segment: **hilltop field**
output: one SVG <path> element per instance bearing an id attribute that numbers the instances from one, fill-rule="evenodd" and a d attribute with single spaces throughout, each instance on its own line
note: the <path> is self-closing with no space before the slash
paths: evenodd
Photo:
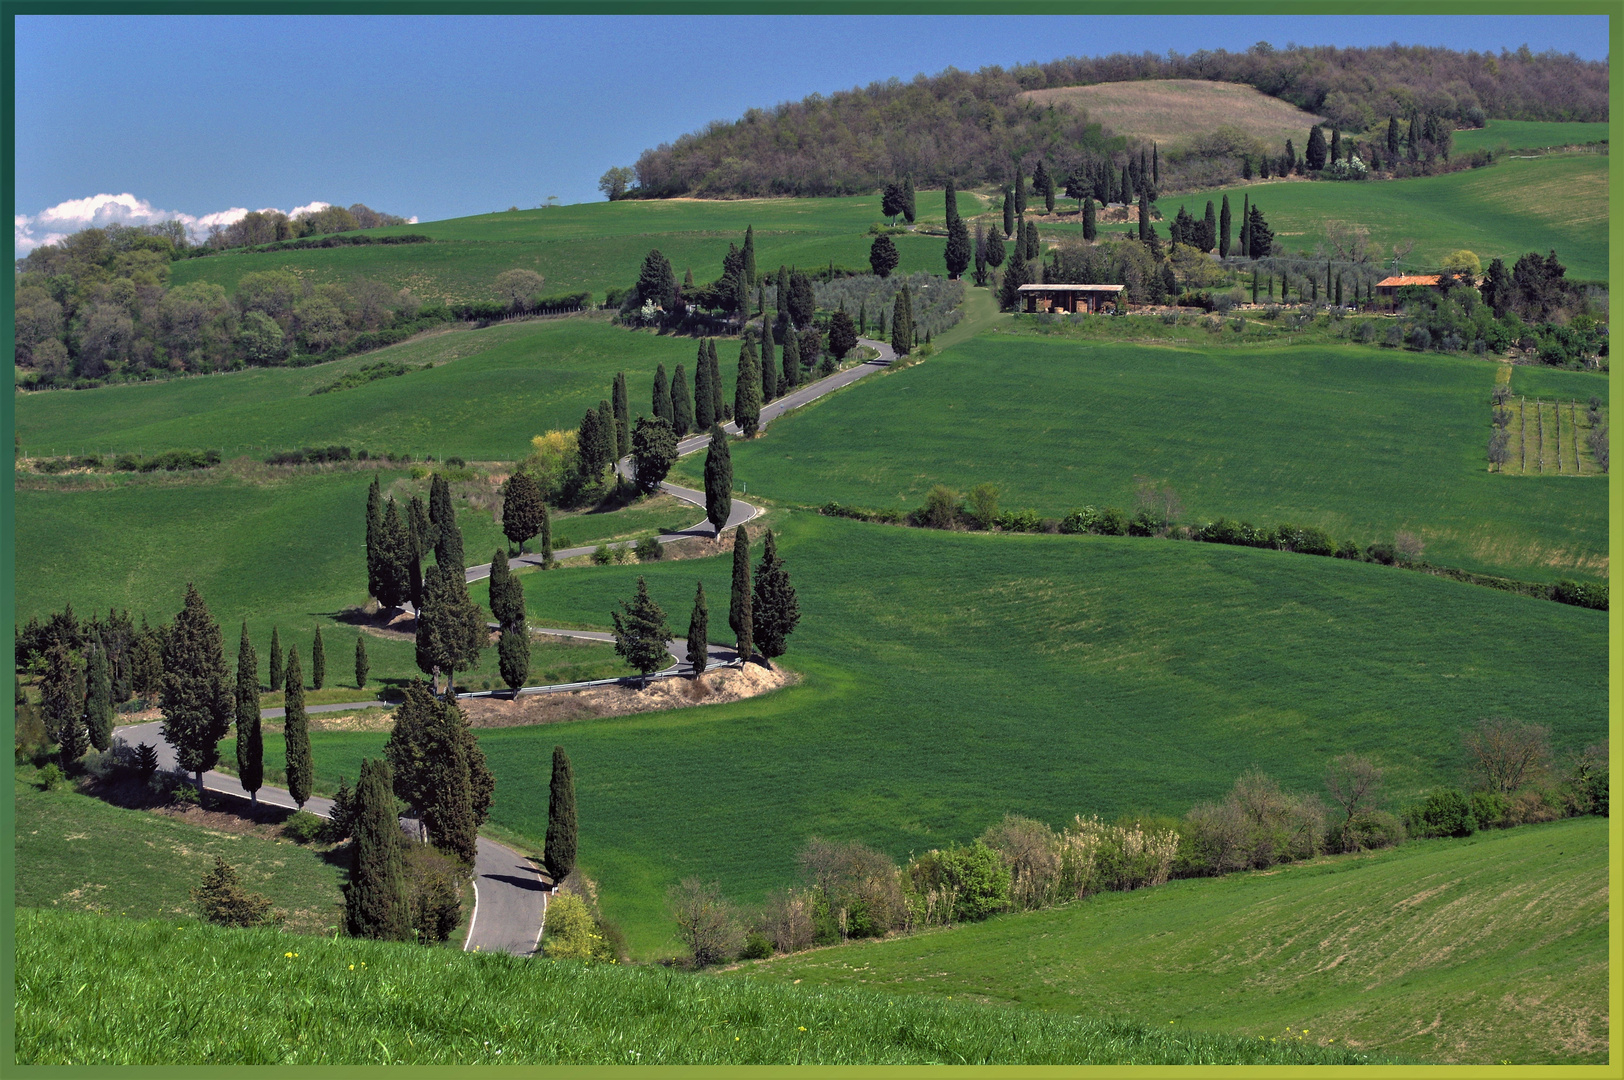
<path id="1" fill-rule="evenodd" d="M 1102 123 L 1113 132 L 1154 142 L 1165 150 L 1181 148 L 1200 135 L 1228 127 L 1257 139 L 1278 154 L 1288 138 L 1301 145 L 1310 127 L 1326 119 L 1244 84 L 1188 79 L 1161 79 L 1049 88 L 1024 92 L 1019 97 L 1041 105 L 1064 104 L 1086 111 L 1091 120 Z"/>

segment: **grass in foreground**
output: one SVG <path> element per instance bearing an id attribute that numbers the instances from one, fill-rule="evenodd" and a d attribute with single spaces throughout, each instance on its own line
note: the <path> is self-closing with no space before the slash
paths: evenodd
<path id="1" fill-rule="evenodd" d="M 474 1064 L 563 1063 L 622 1064 L 855 1064 L 926 1063 L 1359 1064 L 1371 1059 L 1351 1052 L 1229 1036 L 1167 1031 L 1136 1022 L 1073 1019 L 970 1004 L 897 999 L 851 990 L 813 990 L 742 981 L 727 983 L 658 969 L 642 970 L 425 950 L 414 945 L 303 938 L 267 931 L 242 931 L 21 910 L 16 913 L 16 1055 L 19 1063 L 40 1064 Z"/>
<path id="2" fill-rule="evenodd" d="M 1010 811 L 1061 824 L 1074 814 L 1179 813 L 1222 793 L 1254 763 L 1294 790 L 1320 791 L 1326 761 L 1344 751 L 1374 755 L 1389 767 L 1392 799 L 1459 779 L 1460 732 L 1484 716 L 1507 715 L 1551 724 L 1559 754 L 1600 741 L 1606 734 L 1606 615 L 1375 565 L 1273 552 L 1147 539 L 944 534 L 787 513 L 779 542 L 804 614 L 785 661 L 805 677 L 791 688 L 732 704 L 480 734 L 498 783 L 491 818 L 498 827 L 539 840 L 546 830 L 548 750 L 562 743 L 574 762 L 581 821 L 581 860 L 640 957 L 674 951 L 665 888 L 690 873 L 720 880 L 730 894 L 748 902 L 795 878 L 795 854 L 811 835 L 863 840 L 897 856 L 972 838 Z M 641 575 L 677 627 L 685 627 L 697 577 L 705 582 L 714 636 L 725 641 L 730 557 L 635 566 L 588 567 L 522 575 L 530 618 L 602 625 Z M 335 781 L 381 750 L 382 733 L 330 733 L 314 737 L 316 772 Z"/>
<path id="3" fill-rule="evenodd" d="M 1390 542 L 1398 529 L 1421 535 L 1429 561 L 1534 580 L 1606 576 L 1608 534 L 1605 478 L 1521 479 L 1486 471 L 1494 363 L 1349 345 L 1174 348 L 1027 333 L 1007 321 L 1002 332 L 982 335 L 906 371 L 877 377 L 774 422 L 765 438 L 733 446 L 734 476 L 753 490 L 812 507 L 829 500 L 880 508 L 915 509 L 937 482 L 963 491 L 984 480 L 1002 486 L 1005 509 L 1032 508 L 1055 518 L 1085 503 L 1134 511 L 1139 476 L 1171 487 L 1183 502 L 1185 522 L 1227 516 L 1269 526 L 1283 521 L 1324 527 L 1339 541 Z M 1607 376 L 1517 367 L 1512 380 L 1515 393 L 1586 402 L 1592 394 L 1608 400 Z M 676 471 L 690 479 L 703 462 L 690 457 Z"/>
<path id="4" fill-rule="evenodd" d="M 1304 1033 L 1311 1042 L 1443 1063 L 1607 1063 L 1608 1050 L 1608 821 L 1586 818 L 1453 840 L 1414 841 L 1398 849 L 1216 879 L 1182 881 L 1135 893 L 1106 893 L 1061 909 L 1010 916 L 902 939 L 848 945 L 743 965 L 737 975 L 923 996 L 1009 1003 L 1070 1014 L 1111 1014 L 1273 1038 Z"/>
<path id="5" fill-rule="evenodd" d="M 191 921 L 199 917 L 190 894 L 218 855 L 237 869 L 244 888 L 269 896 L 275 906 L 288 911 L 288 930 L 314 933 L 330 932 L 342 919 L 340 884 L 347 874 L 319 850 L 283 840 L 201 826 L 145 810 L 122 808 L 70 790 L 42 791 L 19 769 L 14 794 L 16 903 L 18 907 Z"/>

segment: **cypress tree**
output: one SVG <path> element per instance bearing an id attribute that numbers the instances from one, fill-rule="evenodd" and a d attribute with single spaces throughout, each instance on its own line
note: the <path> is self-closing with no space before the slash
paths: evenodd
<path id="1" fill-rule="evenodd" d="M 1035 222 L 1028 222 L 1026 226 L 1025 248 L 1023 254 L 1027 260 L 1034 260 L 1041 257 L 1041 248 L 1038 228 Z"/>
<path id="2" fill-rule="evenodd" d="M 945 183 L 944 194 L 945 222 L 950 229 L 953 222 L 959 219 L 959 214 L 957 202 L 956 184 L 950 176 Z"/>
<path id="3" fill-rule="evenodd" d="M 1399 128 L 1395 117 L 1390 114 L 1386 138 L 1386 146 L 1390 158 L 1395 159 L 1399 156 L 1400 140 Z"/>
<path id="4" fill-rule="evenodd" d="M 770 667 L 770 660 L 785 653 L 787 646 L 787 638 L 793 631 L 800 617 L 797 598 L 787 571 L 777 553 L 774 534 L 768 529 L 765 539 L 762 560 L 755 575 L 752 604 L 752 637 L 756 649 Z"/>
<path id="5" fill-rule="evenodd" d="M 784 377 L 783 382 L 785 388 L 793 388 L 800 381 L 801 369 L 800 351 L 798 339 L 799 335 L 793 332 L 788 332 L 785 337 L 782 364 L 782 368 Z"/>
<path id="6" fill-rule="evenodd" d="M 1259 178 L 1266 180 L 1270 178 L 1270 160 L 1269 155 L 1265 154 L 1260 157 L 1259 164 Z"/>
<path id="7" fill-rule="evenodd" d="M 425 604 L 417 619 L 415 660 L 425 674 L 441 674 L 447 678 L 447 693 L 452 689 L 455 671 L 469 669 L 477 664 L 480 651 L 487 642 L 488 633 L 483 616 L 469 597 L 465 577 L 460 567 L 442 567 L 437 565 L 429 570 L 425 588 Z"/>
<path id="8" fill-rule="evenodd" d="M 377 599 L 382 608 L 388 609 L 400 606 L 409 590 L 409 578 L 406 563 L 409 557 L 409 536 L 403 536 L 403 527 L 396 501 L 391 497 L 388 502 L 380 529 L 379 552 L 379 575 Z"/>
<path id="9" fill-rule="evenodd" d="M 457 816 L 470 812 L 474 830 L 487 818 L 495 783 L 486 763 L 485 756 L 467 723 L 467 719 L 453 701 L 440 702 L 428 685 L 416 678 L 405 687 L 405 697 L 395 714 L 395 724 L 384 750 L 393 771 L 393 793 L 413 808 L 420 820 L 431 829 L 436 813 L 452 812 L 434 808 L 451 806 Z M 458 776 L 452 776 L 448 787 L 447 762 L 454 762 L 459 753 L 466 767 L 466 789 Z"/>
<path id="10" fill-rule="evenodd" d="M 1315 125 L 1311 128 L 1308 139 L 1305 157 L 1306 166 L 1309 170 L 1317 172 L 1325 167 L 1327 162 L 1327 147 L 1324 135 L 1319 126 Z"/>
<path id="11" fill-rule="evenodd" d="M 1159 189 L 1159 149 L 1156 143 L 1153 142 L 1152 149 L 1152 171 L 1153 185 Z"/>
<path id="12" fill-rule="evenodd" d="M 1279 175 L 1284 177 L 1290 174 L 1295 167 L 1296 159 L 1296 154 L 1292 140 L 1287 138 L 1285 148 L 1285 153 L 1281 163 L 1282 167 L 1279 171 Z"/>
<path id="13" fill-rule="evenodd" d="M 430 545 L 438 552 L 439 548 L 439 530 L 455 521 L 455 515 L 450 496 L 449 485 L 438 472 L 432 474 L 428 507 L 429 520 L 434 532 Z"/>
<path id="14" fill-rule="evenodd" d="M 516 582 L 512 575 L 505 552 L 499 549 L 493 555 L 488 580 L 489 608 L 495 621 L 503 628 L 515 624 L 515 604 L 522 604 L 522 588 L 515 588 Z"/>
<path id="15" fill-rule="evenodd" d="M 59 641 L 47 649 L 45 655 L 46 666 L 40 682 L 41 710 L 49 735 L 58 745 L 58 756 L 64 770 L 85 753 L 88 747 L 88 734 L 84 723 L 85 695 L 82 674 L 66 644 Z"/>
<path id="16" fill-rule="evenodd" d="M 978 286 L 986 286 L 987 280 L 986 234 L 984 224 L 978 220 L 976 227 L 976 231 L 973 241 L 973 281 Z M 860 306 L 860 314 L 866 314 Z"/>
<path id="17" fill-rule="evenodd" d="M 499 671 L 503 680 L 510 688 L 517 690 L 523 687 L 527 678 L 530 659 L 530 644 L 527 630 L 521 625 L 502 628 L 498 646 Z"/>
<path id="18" fill-rule="evenodd" d="M 764 318 L 760 336 L 763 355 L 760 362 L 762 378 L 762 403 L 773 401 L 779 394 L 778 380 L 779 370 L 776 361 L 771 354 L 771 329 Z"/>
<path id="19" fill-rule="evenodd" d="M 902 211 L 904 218 L 909 225 L 914 224 L 916 217 L 916 195 L 913 181 L 910 174 L 903 179 L 903 204 Z"/>
<path id="20" fill-rule="evenodd" d="M 712 523 L 717 537 L 731 514 L 731 488 L 733 476 L 728 440 L 718 423 L 710 429 L 710 441 L 704 468 L 705 495 L 707 519 Z"/>
<path id="21" fill-rule="evenodd" d="M 358 632 L 354 659 L 355 663 L 355 680 L 357 689 L 365 689 L 369 671 L 369 661 L 364 642 L 364 633 Z"/>
<path id="22" fill-rule="evenodd" d="M 758 279 L 757 265 L 753 235 L 753 225 L 747 225 L 742 252 L 745 283 L 750 286 L 756 285 Z"/>
<path id="23" fill-rule="evenodd" d="M 162 706 L 164 717 L 162 736 L 175 748 L 181 769 L 196 774 L 198 787 L 202 791 L 202 774 L 218 763 L 218 743 L 227 733 L 234 715 L 234 702 L 223 652 L 222 634 L 196 589 L 189 583 L 183 608 L 176 618 L 164 640 Z"/>
<path id="24" fill-rule="evenodd" d="M 1335 304 L 1339 307 L 1343 306 L 1343 296 L 1342 275 L 1338 273 L 1335 280 Z"/>
<path id="25" fill-rule="evenodd" d="M 1014 197 L 1010 185 L 1005 185 L 1002 202 L 1002 238 L 1006 238 L 1013 234 L 1015 225 L 1015 218 Z M 992 264 L 996 267 L 998 263 L 996 261 Z"/>
<path id="26" fill-rule="evenodd" d="M 732 582 L 729 615 L 729 623 L 737 637 L 737 651 L 742 661 L 748 661 L 753 653 L 753 630 L 751 572 L 749 557 L 749 538 L 746 528 L 741 525 L 736 531 L 733 553 Z"/>
<path id="27" fill-rule="evenodd" d="M 1202 250 L 1209 253 L 1217 246 L 1218 238 L 1218 224 L 1213 202 L 1208 199 L 1202 226 Z"/>
<path id="28" fill-rule="evenodd" d="M 429 775 L 429 799 L 422 808 L 422 820 L 436 849 L 470 867 L 474 864 L 477 850 L 477 831 L 480 821 L 476 811 L 468 748 L 465 717 L 453 701 L 433 702 L 427 702 L 431 711 L 426 726 L 426 759 Z"/>
<path id="29" fill-rule="evenodd" d="M 1045 211 L 1050 214 L 1054 213 L 1056 198 L 1056 184 L 1053 174 L 1048 171 L 1043 162 L 1039 161 L 1039 167 L 1044 173 L 1039 189 L 1044 199 Z"/>
<path id="30" fill-rule="evenodd" d="M 696 362 L 694 381 L 694 422 L 698 430 L 706 431 L 719 419 L 713 412 L 713 395 L 711 391 L 711 371 L 709 366 L 706 341 L 702 340 L 699 346 L 699 352 Z"/>
<path id="31" fill-rule="evenodd" d="M 860 301 L 859 322 L 859 335 L 867 336 L 866 300 Z"/>
<path id="32" fill-rule="evenodd" d="M 529 474 L 521 470 L 513 473 L 503 484 L 502 526 L 505 537 L 512 543 L 517 543 L 522 555 L 525 542 L 539 531 L 541 513 L 544 501 L 539 485 Z"/>
<path id="33" fill-rule="evenodd" d="M 382 501 L 379 479 L 375 473 L 368 490 L 366 508 L 366 551 L 368 582 L 368 595 L 376 597 L 379 591 L 379 539 L 382 526 Z"/>
<path id="34" fill-rule="evenodd" d="M 719 368 L 719 360 L 715 340 L 709 339 L 707 344 L 712 406 L 713 423 L 718 424 L 724 422 L 724 390 Z"/>
<path id="35" fill-rule="evenodd" d="M 696 679 L 703 674 L 708 665 L 708 614 L 702 581 L 698 582 L 687 637 L 687 659 L 691 666 L 693 675 Z"/>
<path id="36" fill-rule="evenodd" d="M 647 592 L 646 578 L 639 577 L 634 598 L 621 604 L 622 610 L 611 613 L 616 652 L 642 674 L 644 686 L 648 675 L 663 666 L 672 636 L 663 611 Z"/>
<path id="37" fill-rule="evenodd" d="M 1005 234 L 999 228 L 994 228 L 988 236 L 986 246 L 986 257 L 989 265 L 995 269 L 999 267 L 1004 263 L 1006 256 Z M 881 315 L 883 321 L 883 307 Z"/>
<path id="38" fill-rule="evenodd" d="M 315 631 L 312 660 L 312 685 L 314 689 L 322 689 L 325 681 L 325 655 L 322 635 L 320 626 L 317 626 Z"/>
<path id="39" fill-rule="evenodd" d="M 743 437 L 747 439 L 754 438 L 759 429 L 762 391 L 761 370 L 753 338 L 747 335 L 741 348 L 735 387 L 734 419 L 739 425 Z"/>
<path id="40" fill-rule="evenodd" d="M 1232 227 L 1231 212 L 1227 194 L 1222 197 L 1222 205 L 1219 222 L 1219 232 L 1218 243 L 1220 258 L 1228 257 L 1231 246 Z"/>
<path id="41" fill-rule="evenodd" d="M 600 454 L 602 442 L 602 422 L 599 412 L 595 409 L 588 409 L 585 414 L 578 429 L 577 448 L 577 456 L 580 467 L 587 477 L 594 481 L 600 478 L 604 467 Z"/>
<path id="42" fill-rule="evenodd" d="M 403 838 L 396 814 L 388 767 L 384 761 L 363 759 L 353 800 L 350 880 L 345 887 L 345 929 L 348 936 L 386 940 L 409 939 L 411 926 L 410 905 L 403 862 Z"/>
<path id="43" fill-rule="evenodd" d="M 1333 127 L 1329 148 L 1329 163 L 1334 165 L 1337 161 L 1341 160 L 1342 154 L 1342 142 L 1340 131 Z"/>
<path id="44" fill-rule="evenodd" d="M 278 629 L 274 626 L 269 647 L 270 651 L 268 688 L 273 692 L 281 687 L 284 680 L 283 673 L 283 662 L 278 633 Z"/>
<path id="45" fill-rule="evenodd" d="M 891 325 L 891 345 L 897 355 L 906 355 L 911 351 L 913 340 L 913 329 L 911 313 L 911 303 L 908 290 L 906 286 L 898 290 L 894 302 Z"/>
<path id="46" fill-rule="evenodd" d="M 263 784 L 263 741 L 260 712 L 260 694 L 256 653 L 249 639 L 246 621 L 244 621 L 239 649 L 235 696 L 236 744 L 238 779 L 243 789 L 249 792 L 252 802 L 257 804 L 257 791 Z"/>
<path id="47" fill-rule="evenodd" d="M 660 363 L 657 368 L 653 383 L 652 400 L 652 415 L 658 418 L 666 419 L 669 423 L 672 419 L 672 406 L 669 382 L 664 364 Z"/>
<path id="48" fill-rule="evenodd" d="M 1251 295 L 1251 302 L 1255 305 L 1258 301 L 1259 274 L 1255 266 L 1252 274 Z"/>
<path id="49" fill-rule="evenodd" d="M 1243 258 L 1251 258 L 1249 200 L 1249 196 L 1243 196 L 1243 208 L 1241 218 L 1240 245 L 1240 253 Z"/>
<path id="50" fill-rule="evenodd" d="M 674 432 L 681 438 L 694 430 L 694 403 L 684 366 L 679 363 L 674 370 L 671 383 L 671 391 Z"/>
<path id="51" fill-rule="evenodd" d="M 426 510 L 420 496 L 412 495 L 406 516 L 406 541 L 404 554 L 406 561 L 408 592 L 414 611 L 421 606 L 423 590 L 422 573 L 422 560 L 425 549 L 424 534 L 428 526 Z"/>
<path id="52" fill-rule="evenodd" d="M 85 715 L 90 745 L 100 752 L 110 748 L 114 713 L 110 667 L 107 652 L 100 634 L 96 634 L 91 644 L 86 679 L 86 698 Z"/>
<path id="53" fill-rule="evenodd" d="M 289 648 L 284 695 L 284 737 L 286 749 L 286 774 L 289 793 L 300 809 L 310 797 L 313 772 L 313 760 L 304 701 L 303 679 L 296 648 Z"/>
<path id="54" fill-rule="evenodd" d="M 600 438 L 599 459 L 605 467 L 612 469 L 618 457 L 618 449 L 621 439 L 619 423 L 614 416 L 611 402 L 606 399 L 600 399 L 599 407 L 600 429 Z M 465 565 L 459 558 L 458 565 Z"/>
<path id="55" fill-rule="evenodd" d="M 578 850 L 578 825 L 571 763 L 562 746 L 555 746 L 549 796 L 548 823 L 544 843 L 544 866 L 555 887 L 568 877 L 575 867 Z"/>
<path id="56" fill-rule="evenodd" d="M 617 439 L 616 457 L 622 457 L 629 453 L 629 439 L 630 423 L 627 384 L 624 372 L 617 372 L 612 385 L 612 410 L 616 421 Z"/>
<path id="57" fill-rule="evenodd" d="M 1084 240 L 1092 242 L 1097 239 L 1097 217 L 1094 199 L 1090 196 L 1085 199 L 1083 210 L 1083 230 Z"/>
<path id="58" fill-rule="evenodd" d="M 944 259 L 949 278 L 955 280 L 959 278 L 970 263 L 973 252 L 967 227 L 962 219 L 956 215 L 948 225 L 948 237 L 944 251 Z"/>
<path id="59" fill-rule="evenodd" d="M 1419 113 L 1411 116 L 1407 141 L 1408 157 L 1413 162 L 1419 160 L 1419 153 L 1421 137 L 1421 118 Z"/>
<path id="60" fill-rule="evenodd" d="M 775 294 L 775 306 L 780 318 L 787 318 L 789 314 L 791 289 L 789 271 L 787 266 L 781 264 L 777 276 Z"/>
<path id="61" fill-rule="evenodd" d="M 542 564 L 544 569 L 551 569 L 554 562 L 553 557 L 552 538 L 550 524 L 550 513 L 544 501 L 541 506 L 541 520 Z"/>
<path id="62" fill-rule="evenodd" d="M 1121 181 L 1119 189 L 1119 200 L 1124 206 L 1133 204 L 1135 195 L 1128 167 L 1124 165 L 1121 175 Z"/>
<path id="63" fill-rule="evenodd" d="M 1142 191 L 1139 196 L 1138 217 L 1138 237 L 1141 242 L 1149 241 L 1150 234 L 1150 213 L 1148 193 Z"/>
<path id="64" fill-rule="evenodd" d="M 1014 200 L 1014 208 L 1016 216 L 1024 220 L 1024 216 L 1028 204 L 1026 180 L 1017 167 L 1013 184 Z"/>

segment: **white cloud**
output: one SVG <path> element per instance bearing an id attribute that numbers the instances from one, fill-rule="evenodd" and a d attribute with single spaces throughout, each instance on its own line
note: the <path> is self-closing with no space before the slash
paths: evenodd
<path id="1" fill-rule="evenodd" d="M 203 241 L 212 225 L 228 226 L 240 220 L 250 211 L 245 208 L 237 207 L 199 215 L 160 209 L 130 193 L 99 194 L 85 198 L 68 200 L 33 215 L 14 214 L 14 245 L 16 257 L 21 257 L 39 246 L 55 243 L 84 228 L 115 224 L 138 225 L 177 220 L 184 224 L 193 241 Z M 321 201 L 313 201 L 285 212 L 290 217 L 327 208 L 331 204 Z M 261 212 L 282 212 L 272 208 L 261 208 Z"/>

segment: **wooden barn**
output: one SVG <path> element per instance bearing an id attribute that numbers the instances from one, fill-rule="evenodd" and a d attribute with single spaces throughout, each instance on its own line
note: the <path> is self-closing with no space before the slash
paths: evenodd
<path id="1" fill-rule="evenodd" d="M 1044 312 L 1058 312 L 1073 313 L 1082 312 L 1097 313 L 1108 305 L 1114 306 L 1118 296 L 1126 287 L 1120 284 L 1028 284 L 1019 286 L 1017 293 L 1026 300 L 1024 310 L 1029 313 Z"/>

